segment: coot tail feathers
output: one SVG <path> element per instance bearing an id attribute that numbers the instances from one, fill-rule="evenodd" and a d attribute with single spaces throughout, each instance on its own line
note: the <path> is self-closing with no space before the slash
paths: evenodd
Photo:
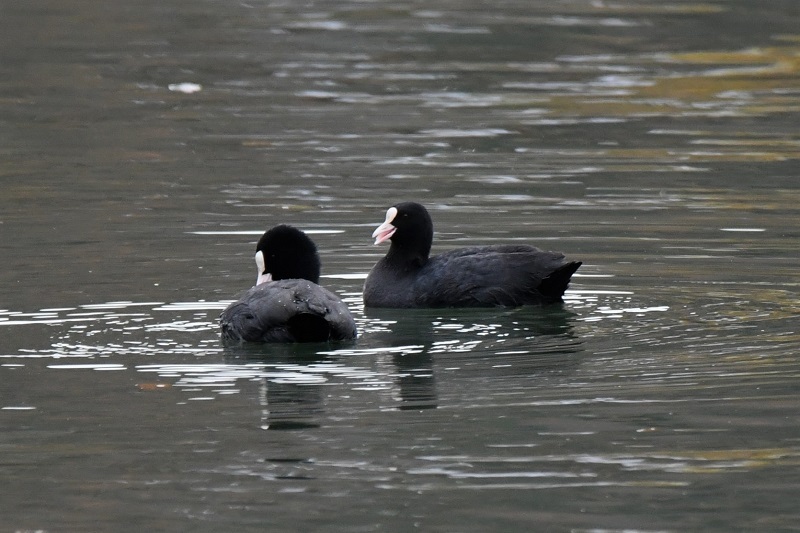
<path id="1" fill-rule="evenodd" d="M 310 313 L 299 313 L 291 317 L 287 322 L 287 327 L 291 336 L 298 342 L 325 342 L 331 339 L 332 333 L 332 328 L 324 316 Z"/>
<path id="2" fill-rule="evenodd" d="M 541 281 L 538 290 L 546 302 L 554 303 L 562 301 L 563 295 L 567 288 L 572 276 L 583 263 L 579 261 L 570 262 L 560 267 L 551 273 Z"/>

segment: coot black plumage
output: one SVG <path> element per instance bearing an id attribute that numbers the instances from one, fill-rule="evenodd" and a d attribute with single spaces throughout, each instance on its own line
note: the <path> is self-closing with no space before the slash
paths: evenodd
<path id="1" fill-rule="evenodd" d="M 567 261 L 562 253 L 543 251 L 529 245 L 499 245 L 463 248 L 429 257 L 433 234 L 433 224 L 426 208 L 416 202 L 404 202 L 389 208 L 384 222 L 374 231 L 375 245 L 391 239 L 390 248 L 386 256 L 373 267 L 366 280 L 363 293 L 364 305 L 372 307 L 413 308 L 420 307 L 476 307 L 538 305 L 560 302 L 572 276 L 582 263 L 577 261 Z"/>
<path id="2" fill-rule="evenodd" d="M 279 225 L 266 232 L 257 243 L 256 260 L 258 271 L 257 284 L 246 292 L 240 299 L 227 307 L 220 316 L 222 339 L 228 342 L 319 342 L 355 339 L 357 335 L 356 326 L 348 308 L 336 295 L 317 284 L 320 273 L 320 261 L 315 244 L 303 231 L 287 225 Z"/>

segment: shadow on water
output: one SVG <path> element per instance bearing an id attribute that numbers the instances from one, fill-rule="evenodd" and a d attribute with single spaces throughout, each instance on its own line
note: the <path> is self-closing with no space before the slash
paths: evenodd
<path id="1" fill-rule="evenodd" d="M 338 343 L 263 344 L 225 345 L 219 338 L 216 315 L 228 302 L 112 302 L 30 312 L 4 311 L 0 314 L 0 325 L 11 341 L 19 337 L 41 337 L 43 346 L 36 348 L 26 339 L 20 341 L 30 346 L 8 360 L 43 359 L 51 371 L 132 369 L 139 373 L 157 375 L 155 382 L 146 381 L 143 387 L 169 386 L 185 392 L 191 400 L 210 399 L 232 393 L 248 383 L 258 383 L 257 403 L 261 411 L 262 429 L 306 429 L 319 427 L 327 415 L 325 393 L 333 384 L 345 394 L 355 389 L 378 394 L 377 404 L 381 410 L 425 410 L 440 407 L 436 372 L 452 373 L 453 365 L 463 366 L 464 375 L 518 376 L 568 371 L 579 364 L 582 344 L 574 331 L 577 315 L 561 305 L 542 308 L 415 310 L 371 309 L 363 313 L 359 298 L 354 300 L 361 335 L 357 341 Z M 56 328 L 60 333 L 48 337 L 39 334 L 42 328 Z"/>
<path id="2" fill-rule="evenodd" d="M 463 365 L 466 372 L 498 376 L 505 372 L 516 375 L 535 374 L 551 371 L 564 371 L 580 362 L 581 343 L 572 333 L 575 315 L 561 306 L 552 306 L 548 308 L 488 309 L 475 310 L 455 309 L 417 309 L 413 310 L 367 309 L 364 314 L 372 324 L 380 324 L 382 329 L 371 334 L 365 344 L 381 346 L 375 352 L 389 352 L 399 393 L 399 409 L 433 408 L 437 406 L 436 368 L 451 368 L 453 364 Z M 370 347 L 360 349 L 369 352 Z"/>
<path id="3" fill-rule="evenodd" d="M 574 327 L 577 317 L 575 313 L 560 305 L 544 307 L 524 307 L 509 309 L 417 309 L 413 310 L 365 309 L 365 316 L 374 324 L 381 324 L 383 329 L 372 334 L 370 341 L 385 346 L 412 345 L 429 354 L 478 351 L 488 357 L 517 353 L 530 355 L 532 359 L 546 358 L 547 354 L 572 354 L 580 351 L 580 341 L 575 337 Z"/>
<path id="4" fill-rule="evenodd" d="M 477 368 L 491 369 L 494 374 L 562 372 L 579 363 L 581 344 L 573 335 L 574 313 L 560 306 L 545 308 L 526 308 L 503 310 L 439 310 L 369 310 L 362 322 L 376 329 L 355 342 L 324 344 L 248 344 L 223 346 L 223 359 L 226 366 L 218 369 L 216 379 L 224 380 L 241 371 L 260 382 L 258 399 L 262 413 L 262 428 L 273 430 L 318 428 L 325 415 L 325 390 L 336 375 L 362 376 L 364 383 L 372 382 L 374 388 L 391 390 L 392 403 L 382 409 L 413 410 L 436 409 L 438 405 L 436 367 L 446 364 L 436 360 L 470 352 L 480 345 L 482 355 L 476 355 Z M 350 366 L 353 356 L 375 356 L 385 364 L 374 370 Z M 204 380 L 215 380 L 214 376 L 206 372 Z M 186 370 L 197 373 L 199 368 Z"/>
<path id="5" fill-rule="evenodd" d="M 337 365 L 339 358 L 319 351 L 321 346 L 330 347 L 330 345 L 317 343 L 273 344 L 246 343 L 237 345 L 225 344 L 223 350 L 223 360 L 234 368 L 242 365 L 261 369 L 265 375 L 255 378 L 259 381 L 257 397 L 261 411 L 261 428 L 269 430 L 302 430 L 320 427 L 320 419 L 324 414 L 325 366 Z M 354 345 L 353 341 L 334 345 Z"/>

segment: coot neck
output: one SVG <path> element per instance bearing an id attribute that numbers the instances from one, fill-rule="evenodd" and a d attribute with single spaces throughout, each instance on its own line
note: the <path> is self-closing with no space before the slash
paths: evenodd
<path id="1" fill-rule="evenodd" d="M 424 266 L 428 261 L 430 249 L 430 244 L 421 246 L 419 244 L 413 245 L 409 243 L 400 243 L 393 241 L 385 258 L 385 260 L 391 267 L 405 272 L 418 270 Z"/>

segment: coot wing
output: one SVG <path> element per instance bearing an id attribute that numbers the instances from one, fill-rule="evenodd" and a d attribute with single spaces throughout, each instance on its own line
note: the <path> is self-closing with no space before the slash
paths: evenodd
<path id="1" fill-rule="evenodd" d="M 237 301 L 226 308 L 220 316 L 223 338 L 228 341 L 239 342 L 307 342 L 354 339 L 356 335 L 355 323 L 345 304 L 329 291 L 307 280 L 290 279 L 265 283 L 252 287 Z"/>
<path id="2" fill-rule="evenodd" d="M 567 263 L 562 253 L 543 251 L 531 246 L 502 245 L 496 246 L 464 248 L 432 257 L 416 278 L 415 291 L 416 305 L 428 307 L 465 307 L 510 306 L 559 302 L 570 277 L 581 263 Z M 549 282 L 555 274 L 559 279 L 559 283 Z"/>

